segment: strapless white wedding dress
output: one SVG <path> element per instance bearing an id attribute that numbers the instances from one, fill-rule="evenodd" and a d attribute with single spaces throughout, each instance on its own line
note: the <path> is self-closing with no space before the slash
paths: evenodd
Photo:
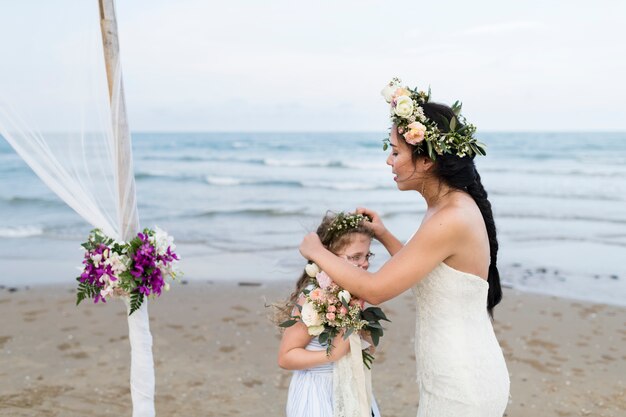
<path id="1" fill-rule="evenodd" d="M 477 276 L 454 269 L 442 262 L 413 288 L 417 303 L 415 350 L 417 365 L 417 380 L 420 394 L 417 417 L 502 417 L 508 402 L 510 381 L 502 351 L 496 339 L 486 307 L 489 284 Z"/>

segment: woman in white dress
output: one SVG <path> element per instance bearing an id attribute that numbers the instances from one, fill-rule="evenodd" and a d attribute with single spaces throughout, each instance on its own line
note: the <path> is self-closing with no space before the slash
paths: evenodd
<path id="1" fill-rule="evenodd" d="M 400 86 L 395 78 L 383 92 L 391 106 L 393 123 L 389 140 L 390 155 L 387 159 L 399 191 L 418 191 L 427 202 L 427 210 L 419 228 L 405 245 L 387 230 L 377 214 L 369 209 L 359 208 L 359 212 L 369 215 L 373 222 L 368 224 L 374 235 L 385 247 L 392 257 L 375 273 L 356 268 L 338 260 L 322 246 L 316 234 L 306 235 L 300 247 L 303 256 L 317 263 L 337 284 L 370 303 L 378 304 L 395 297 L 412 287 L 417 303 L 415 347 L 419 393 L 418 417 L 501 417 L 505 410 L 509 395 L 509 377 L 502 351 L 496 339 L 491 322 L 494 308 L 502 296 L 497 265 L 498 244 L 491 206 L 474 163 L 474 156 L 484 154 L 484 146 L 473 138 L 474 128 L 459 115 L 460 105 L 451 107 L 430 102 L 430 94 Z"/>
<path id="2" fill-rule="evenodd" d="M 329 356 L 326 352 L 326 346 L 321 344 L 317 336 L 309 335 L 307 328 L 301 321 L 285 329 L 279 349 L 278 363 L 281 368 L 294 371 L 289 388 L 286 410 L 287 417 L 360 417 L 362 416 L 336 416 L 336 411 L 340 409 L 334 401 L 334 393 L 343 387 L 335 387 L 334 363 L 346 355 L 350 348 L 350 343 L 339 334 L 332 342 L 333 347 Z M 317 231 L 316 235 L 339 261 L 366 271 L 369 265 L 372 232 L 360 222 L 353 226 L 344 226 L 340 231 L 333 227 L 336 221 L 340 221 L 344 218 L 329 212 L 324 218 Z M 298 317 L 299 312 L 295 305 L 304 305 L 304 289 L 311 290 L 315 287 L 309 285 L 311 279 L 305 271 L 296 284 L 296 288 L 286 306 L 282 310 L 291 312 L 281 319 L 287 319 L 290 314 Z M 380 417 L 380 411 L 373 395 L 371 401 L 371 414 L 368 410 L 368 417 Z M 370 353 L 374 353 L 373 348 L 368 341 L 362 340 L 362 344 L 369 345 Z M 351 396 L 352 391 L 349 386 L 345 388 Z"/>

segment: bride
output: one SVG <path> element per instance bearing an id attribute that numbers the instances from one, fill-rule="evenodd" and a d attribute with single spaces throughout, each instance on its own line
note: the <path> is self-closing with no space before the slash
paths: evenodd
<path id="1" fill-rule="evenodd" d="M 367 223 L 377 239 L 385 246 L 392 257 L 378 272 L 372 273 L 343 262 L 322 246 L 317 234 L 311 232 L 302 241 L 300 249 L 303 256 L 316 263 L 338 284 L 369 303 L 378 304 L 395 297 L 411 287 L 417 303 L 415 346 L 419 392 L 418 417 L 501 417 L 505 410 L 509 395 L 509 376 L 501 349 L 496 339 L 491 322 L 494 308 L 502 298 L 497 262 L 498 241 L 490 203 L 474 163 L 475 155 L 485 155 L 484 146 L 473 137 L 476 128 L 461 116 L 458 102 L 451 107 L 430 102 L 430 94 L 401 86 L 399 79 L 393 79 L 382 92 L 391 107 L 392 128 L 383 148 L 391 148 L 387 163 L 391 167 L 398 190 L 418 191 L 427 202 L 427 210 L 419 228 L 404 245 L 387 230 L 377 213 L 361 207 L 358 212 L 369 215 L 372 221 Z"/>

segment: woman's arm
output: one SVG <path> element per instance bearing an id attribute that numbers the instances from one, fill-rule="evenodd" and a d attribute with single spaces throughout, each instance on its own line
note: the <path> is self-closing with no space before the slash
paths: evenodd
<path id="1" fill-rule="evenodd" d="M 339 285 L 355 295 L 374 305 L 379 304 L 402 293 L 423 278 L 441 262 L 454 254 L 459 244 L 463 244 L 463 237 L 465 228 L 464 219 L 460 219 L 454 209 L 443 209 L 431 217 L 427 222 L 423 223 L 412 239 L 375 273 L 370 273 L 347 263 L 337 257 L 322 246 L 318 236 L 313 233 L 306 235 L 300 247 L 302 255 L 315 262 Z"/>

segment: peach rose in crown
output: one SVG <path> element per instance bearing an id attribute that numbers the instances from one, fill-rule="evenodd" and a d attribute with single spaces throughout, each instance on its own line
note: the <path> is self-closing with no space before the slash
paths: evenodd
<path id="1" fill-rule="evenodd" d="M 415 145 L 423 141 L 425 136 L 426 127 L 421 123 L 417 122 L 413 122 L 407 126 L 409 130 L 403 134 L 406 142 L 410 144 Z"/>
<path id="2" fill-rule="evenodd" d="M 410 94 L 408 90 L 402 87 L 397 89 L 396 90 L 394 93 L 392 98 L 395 99 L 396 99 L 401 96 L 410 96 Z"/>

